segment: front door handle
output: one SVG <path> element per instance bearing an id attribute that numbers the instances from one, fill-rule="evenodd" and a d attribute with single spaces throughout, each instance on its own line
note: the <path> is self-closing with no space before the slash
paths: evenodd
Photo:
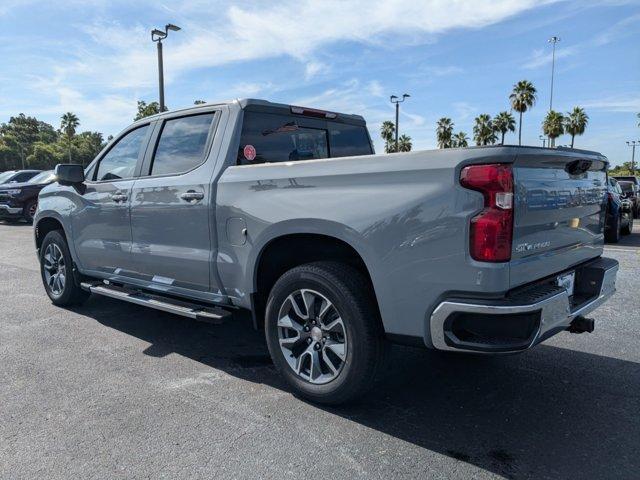
<path id="1" fill-rule="evenodd" d="M 191 203 L 195 203 L 203 199 L 204 197 L 204 193 L 191 190 L 181 194 L 180 197 L 181 199 Z"/>
<path id="2" fill-rule="evenodd" d="M 111 194 L 110 197 L 113 201 L 118 203 L 121 202 L 126 201 L 128 198 L 128 196 L 119 192 L 113 194 Z"/>

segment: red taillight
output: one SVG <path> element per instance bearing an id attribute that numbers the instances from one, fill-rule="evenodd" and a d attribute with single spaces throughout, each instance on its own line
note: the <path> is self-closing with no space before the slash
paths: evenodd
<path id="1" fill-rule="evenodd" d="M 484 196 L 484 209 L 470 221 L 470 254 L 475 260 L 489 262 L 502 262 L 509 261 L 511 257 L 513 222 L 513 177 L 510 165 L 498 164 L 490 164 L 488 165 L 473 165 L 464 168 L 461 173 L 460 182 L 466 188 L 482 192 Z"/>

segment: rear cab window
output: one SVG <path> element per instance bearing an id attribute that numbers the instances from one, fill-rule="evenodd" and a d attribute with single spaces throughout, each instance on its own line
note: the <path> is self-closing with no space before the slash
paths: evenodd
<path id="1" fill-rule="evenodd" d="M 336 120 L 310 117 L 303 115 L 251 111 L 245 110 L 237 161 L 238 165 L 250 165 L 262 163 L 282 162 L 374 154 L 366 125 L 356 125 Z"/>
<path id="2" fill-rule="evenodd" d="M 179 174 L 187 172 L 202 164 L 205 158 L 207 141 L 215 112 L 209 112 L 204 114 L 200 114 L 166 120 L 162 128 L 151 166 L 151 175 L 162 175 Z"/>

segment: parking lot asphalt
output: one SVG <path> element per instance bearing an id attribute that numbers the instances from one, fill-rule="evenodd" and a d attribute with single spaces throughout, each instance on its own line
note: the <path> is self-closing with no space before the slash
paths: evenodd
<path id="1" fill-rule="evenodd" d="M 536 478 L 639 478 L 640 462 L 640 229 L 617 246 L 606 248 L 606 254 L 621 262 L 616 296 L 595 312 L 596 330 L 593 334 L 562 333 L 525 354 L 499 357 L 460 356 L 394 346 L 386 374 L 367 398 L 357 405 L 324 409 L 293 397 L 273 369 L 261 333 L 252 330 L 248 316 L 240 315 L 218 327 L 96 296 L 72 311 L 52 306 L 41 285 L 30 225 L 0 225 L 0 478 L 110 478 Z"/>

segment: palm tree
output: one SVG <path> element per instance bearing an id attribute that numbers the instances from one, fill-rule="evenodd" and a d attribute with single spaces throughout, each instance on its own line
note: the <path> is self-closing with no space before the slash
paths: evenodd
<path id="1" fill-rule="evenodd" d="M 486 114 L 482 114 L 475 118 L 475 124 L 473 128 L 474 138 L 475 141 L 478 146 L 483 145 L 494 144 L 497 139 L 497 135 L 494 129 L 490 115 Z"/>
<path id="2" fill-rule="evenodd" d="M 501 132 L 501 145 L 504 145 L 504 137 L 507 132 L 515 132 L 515 119 L 511 113 L 506 111 L 503 111 L 496 115 L 493 120 L 493 126 L 496 132 Z"/>
<path id="3" fill-rule="evenodd" d="M 574 139 L 576 135 L 583 135 L 589 120 L 590 119 L 582 107 L 574 107 L 572 111 L 567 113 L 567 116 L 564 117 L 564 131 L 571 136 L 571 148 L 574 148 Z"/>
<path id="4" fill-rule="evenodd" d="M 399 152 L 407 152 L 411 151 L 412 147 L 411 137 L 403 134 L 399 136 L 398 143 L 398 148 Z"/>
<path id="5" fill-rule="evenodd" d="M 382 138 L 385 142 L 385 153 L 391 153 L 395 151 L 394 134 L 395 136 L 395 124 L 391 121 L 384 121 L 381 126 L 380 130 L 380 134 Z"/>
<path id="6" fill-rule="evenodd" d="M 466 133 L 461 131 L 453 135 L 452 140 L 452 147 L 457 148 L 469 147 L 468 146 L 468 140 L 469 140 L 466 134 Z"/>
<path id="7" fill-rule="evenodd" d="M 438 120 L 437 125 L 436 131 L 438 147 L 441 148 L 450 148 L 453 131 L 454 124 L 450 118 L 446 117 L 443 117 Z"/>
<path id="8" fill-rule="evenodd" d="M 543 129 L 543 133 L 549 137 L 550 147 L 553 148 L 555 147 L 555 139 L 564 133 L 564 117 L 562 113 L 550 110 L 544 120 L 542 125 Z"/>
<path id="9" fill-rule="evenodd" d="M 530 81 L 522 80 L 515 84 L 509 97 L 512 108 L 519 113 L 519 145 L 521 145 L 522 121 L 523 113 L 533 106 L 536 100 L 536 89 Z"/>
<path id="10" fill-rule="evenodd" d="M 68 146 L 69 162 L 71 162 L 71 150 L 73 137 L 75 137 L 76 129 L 80 124 L 78 117 L 72 112 L 68 112 L 63 114 L 61 118 L 61 126 L 60 128 L 67 138 Z"/>

